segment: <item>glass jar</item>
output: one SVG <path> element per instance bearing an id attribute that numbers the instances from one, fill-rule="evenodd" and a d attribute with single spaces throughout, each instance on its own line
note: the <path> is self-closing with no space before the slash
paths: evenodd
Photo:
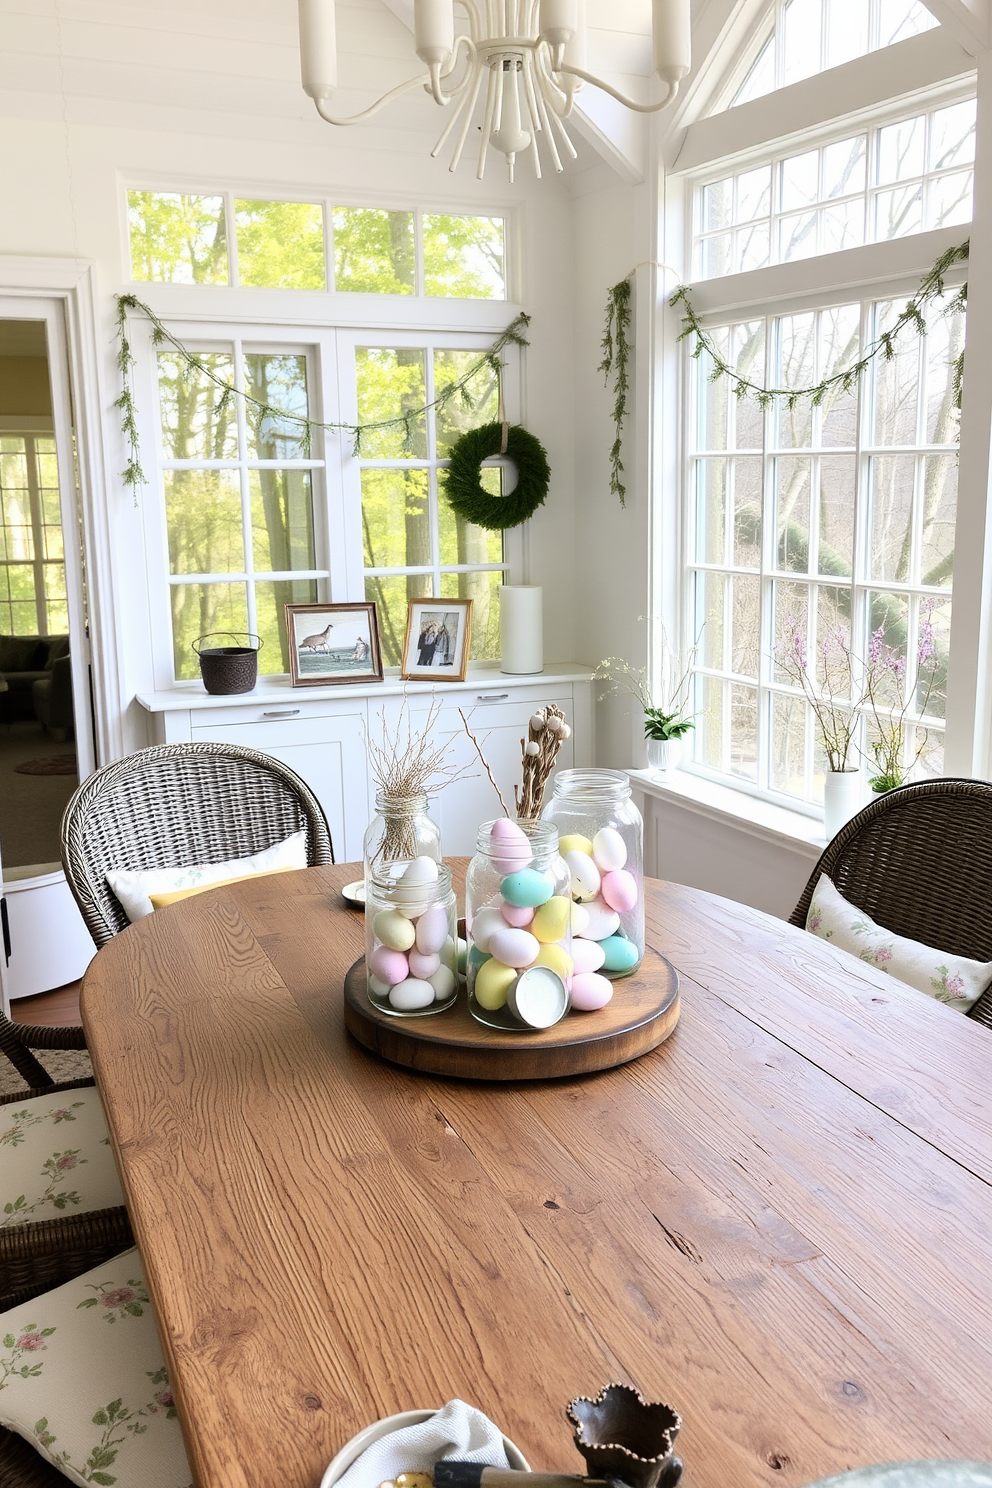
<path id="1" fill-rule="evenodd" d="M 503 818 L 480 827 L 476 853 L 466 874 L 465 913 L 468 953 L 466 974 L 470 1014 L 479 1022 L 500 1030 L 524 1032 L 551 1026 L 567 1014 L 572 970 L 570 877 L 558 851 L 558 831 L 550 822 L 515 822 Z"/>
<path id="2" fill-rule="evenodd" d="M 400 863 L 404 865 L 419 857 L 428 857 L 441 864 L 442 858 L 440 830 L 429 814 L 429 803 L 426 794 L 400 798 L 380 789 L 376 795 L 374 816 L 365 834 L 363 851 L 366 882 L 386 865 Z"/>
<path id="3" fill-rule="evenodd" d="M 424 855 L 409 862 L 382 866 L 366 880 L 365 916 L 367 991 L 371 1005 L 392 1017 L 427 1016 L 444 1010 L 454 1002 L 457 991 L 456 900 L 452 889 L 450 868 Z"/>
<path id="4" fill-rule="evenodd" d="M 640 965 L 644 952 L 643 820 L 632 800 L 630 782 L 625 772 L 603 769 L 569 769 L 555 775 L 553 796 L 542 811 L 542 819 L 557 826 L 561 853 L 570 871 L 572 898 L 588 912 L 589 924 L 579 934 L 598 943 L 604 952 L 601 974 L 612 981 L 631 974 Z"/>

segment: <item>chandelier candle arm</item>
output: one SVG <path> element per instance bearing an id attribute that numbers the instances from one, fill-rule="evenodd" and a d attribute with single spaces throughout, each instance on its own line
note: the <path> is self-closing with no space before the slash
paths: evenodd
<path id="1" fill-rule="evenodd" d="M 302 82 L 305 93 L 316 101 L 329 98 L 337 85 L 336 26 L 334 0 L 300 0 L 298 9 Z"/>
<path id="2" fill-rule="evenodd" d="M 560 70 L 566 47 L 579 30 L 579 11 L 578 0 L 540 0 L 539 21 L 541 38 L 546 42 L 551 52 L 553 70 Z"/>
<path id="3" fill-rule="evenodd" d="M 454 50 L 454 0 L 414 0 L 414 27 L 415 49 L 417 55 L 428 67 L 432 94 L 437 104 L 446 105 L 450 102 L 450 96 L 443 94 L 441 88 L 441 69 L 451 61 Z"/>

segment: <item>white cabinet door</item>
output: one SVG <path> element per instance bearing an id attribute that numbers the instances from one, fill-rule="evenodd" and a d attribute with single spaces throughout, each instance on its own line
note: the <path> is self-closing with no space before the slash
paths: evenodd
<path id="1" fill-rule="evenodd" d="M 258 749 L 277 757 L 302 777 L 320 801 L 328 820 L 337 862 L 360 860 L 370 807 L 366 754 L 361 731 L 363 713 L 359 711 L 309 718 L 304 710 L 299 718 L 275 719 L 260 723 L 245 722 L 227 725 L 217 722 L 191 729 L 193 740 L 214 740 Z"/>

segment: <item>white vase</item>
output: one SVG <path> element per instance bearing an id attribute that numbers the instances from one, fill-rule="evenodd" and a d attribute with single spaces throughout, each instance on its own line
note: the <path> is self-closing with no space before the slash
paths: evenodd
<path id="1" fill-rule="evenodd" d="M 670 771 L 678 765 L 681 755 L 681 740 L 676 738 L 665 740 L 647 738 L 646 746 L 647 767 L 655 773 L 662 773 Z"/>
<path id="2" fill-rule="evenodd" d="M 861 808 L 863 795 L 863 779 L 861 771 L 856 768 L 840 771 L 828 771 L 825 776 L 824 795 L 824 836 L 829 842 Z"/>

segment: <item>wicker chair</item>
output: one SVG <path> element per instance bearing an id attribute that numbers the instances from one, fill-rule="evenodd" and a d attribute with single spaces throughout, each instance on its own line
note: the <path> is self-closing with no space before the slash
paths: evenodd
<path id="1" fill-rule="evenodd" d="M 252 855 L 306 828 L 308 866 L 334 862 L 328 823 L 319 802 L 299 776 L 275 757 L 244 747 L 209 742 L 166 744 L 139 751 L 101 769 L 81 785 L 68 804 L 62 823 L 62 860 L 66 878 L 89 931 L 99 949 L 130 923 L 106 882 L 107 871 L 207 864 Z"/>
<path id="2" fill-rule="evenodd" d="M 992 962 L 992 918 L 989 914 L 989 887 L 992 882 L 992 784 L 977 780 L 949 778 L 907 785 L 880 796 L 845 825 L 824 850 L 789 921 L 803 928 L 819 875 L 826 874 L 844 897 L 890 931 L 957 955 Z M 979 998 L 967 1015 L 992 1029 L 992 987 Z"/>

